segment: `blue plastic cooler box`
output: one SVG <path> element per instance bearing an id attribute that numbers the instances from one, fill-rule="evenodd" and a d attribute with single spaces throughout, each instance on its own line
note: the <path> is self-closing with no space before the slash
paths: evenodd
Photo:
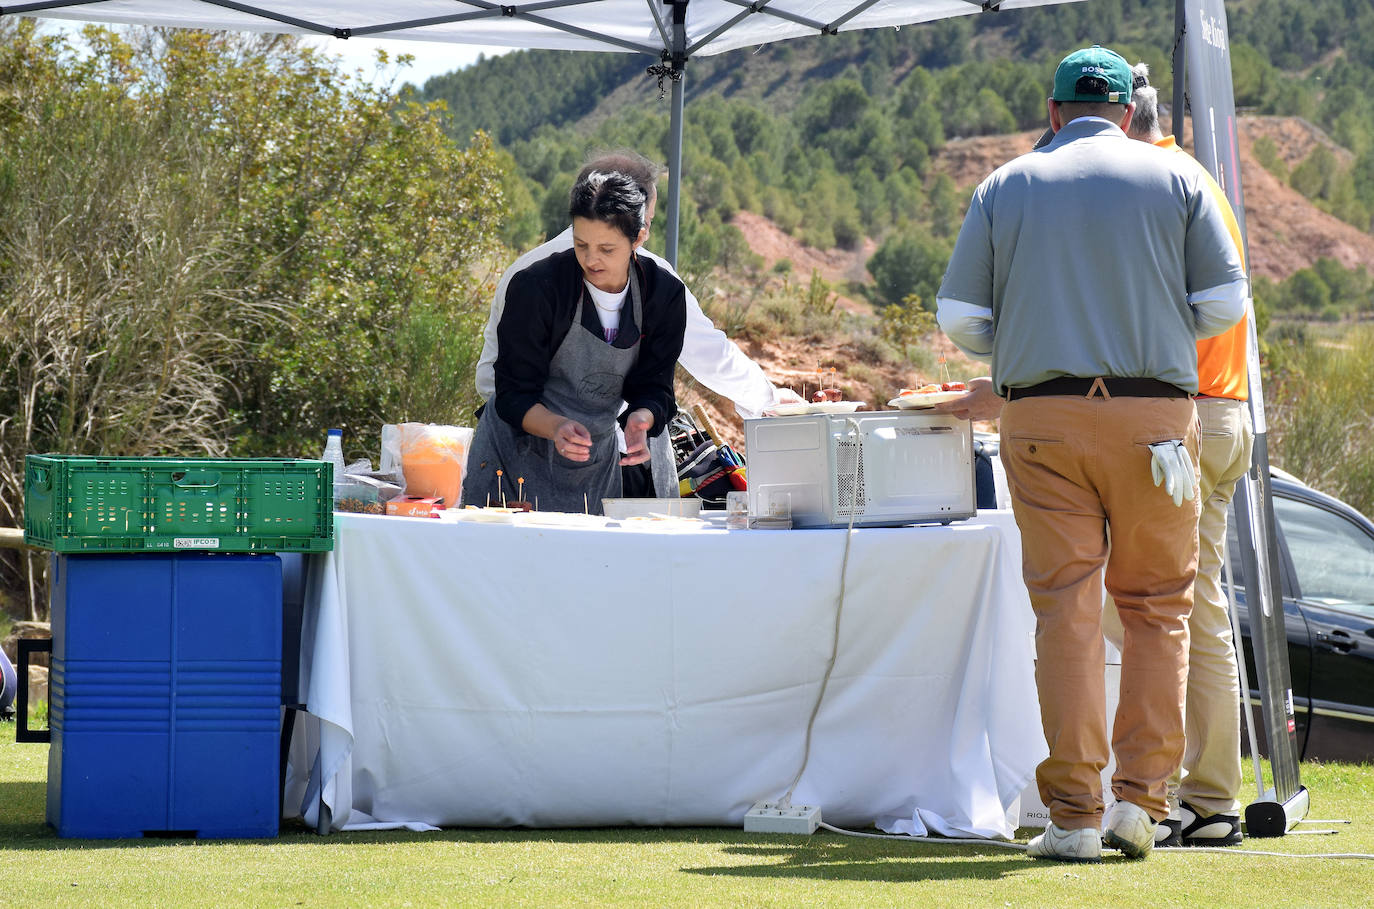
<path id="1" fill-rule="evenodd" d="M 282 570 L 277 555 L 189 553 L 172 555 L 53 555 L 51 580 L 52 664 L 50 683 L 50 744 L 46 818 L 60 836 L 106 838 L 153 836 L 268 837 L 278 834 L 278 745 L 281 686 Z"/>

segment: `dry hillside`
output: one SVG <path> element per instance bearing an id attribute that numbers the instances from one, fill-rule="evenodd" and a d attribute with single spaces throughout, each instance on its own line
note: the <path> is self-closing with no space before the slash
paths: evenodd
<path id="1" fill-rule="evenodd" d="M 1313 125 L 1298 118 L 1241 117 L 1239 134 L 1249 250 L 1253 275 L 1279 280 L 1325 256 L 1349 267 L 1364 266 L 1374 270 L 1374 237 L 1314 207 L 1309 201 L 1265 170 L 1252 153 L 1253 142 L 1263 135 L 1271 138 L 1289 169 L 1304 160 L 1318 143 L 1328 145 L 1343 162 L 1350 156 Z M 899 388 L 933 379 L 910 368 L 866 369 L 863 375 L 878 374 L 879 388 L 846 374 L 846 366 L 861 358 L 853 338 L 780 337 L 740 342 L 744 350 L 759 363 L 776 384 L 815 389 L 815 366 L 835 367 L 848 397 L 880 406 Z M 833 284 L 866 279 L 864 264 L 877 246 L 870 240 L 859 250 L 819 250 L 807 247 L 760 215 L 741 211 L 734 220 L 767 268 L 783 258 L 792 262 L 796 276 L 807 276 L 814 269 Z M 957 140 L 948 143 L 935 157 L 934 166 L 952 177 L 959 186 L 970 188 L 1003 162 L 1030 150 L 1040 130 L 1023 133 Z M 681 397 L 686 404 L 701 403 L 722 435 L 734 445 L 741 441 L 741 423 L 730 405 L 689 382 Z M 982 367 L 963 358 L 941 334 L 929 339 L 956 379 L 980 373 Z M 865 301 L 839 297 L 839 306 L 854 313 L 872 311 Z"/>

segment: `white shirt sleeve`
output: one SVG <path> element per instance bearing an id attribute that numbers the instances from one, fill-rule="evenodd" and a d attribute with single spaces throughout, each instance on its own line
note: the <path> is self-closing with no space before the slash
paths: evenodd
<path id="1" fill-rule="evenodd" d="M 507 289 L 513 276 L 535 262 L 561 251 L 572 248 L 572 228 L 568 228 L 557 236 L 521 256 L 504 271 L 495 290 L 488 319 L 483 331 L 483 346 L 476 369 L 475 382 L 477 392 L 484 401 L 490 401 L 495 392 L 494 365 L 499 352 L 497 330 L 504 308 Z"/>
<path id="2" fill-rule="evenodd" d="M 994 328 L 991 309 L 946 297 L 937 297 L 937 323 L 951 341 L 965 354 L 978 360 L 990 360 L 993 349 Z"/>
<path id="3" fill-rule="evenodd" d="M 748 357 L 705 315 L 689 287 L 686 292 L 686 326 L 683 347 L 678 361 L 691 376 L 714 392 L 731 400 L 742 419 L 752 419 L 761 416 L 763 411 L 778 404 L 776 389 L 758 365 Z M 676 275 L 675 270 L 662 258 L 641 248 L 640 254 L 646 256 Z"/>
<path id="4" fill-rule="evenodd" d="M 1243 279 L 1187 294 L 1187 302 L 1193 311 L 1195 336 L 1200 340 L 1221 334 L 1240 321 L 1247 311 L 1249 298 L 1248 281 Z"/>

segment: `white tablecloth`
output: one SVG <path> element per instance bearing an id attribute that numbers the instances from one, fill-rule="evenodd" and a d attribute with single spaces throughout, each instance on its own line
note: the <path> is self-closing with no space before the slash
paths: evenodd
<path id="1" fill-rule="evenodd" d="M 833 643 L 846 530 L 583 529 L 459 523 L 337 514 L 335 551 L 309 559 L 302 650 L 302 693 L 309 712 L 294 741 L 286 805 L 314 824 L 321 791 L 333 830 L 371 824 L 456 826 L 739 825 L 753 802 L 781 797 L 803 762 L 805 733 Z M 1044 754 L 1032 669 L 1032 617 L 1019 570 L 1019 540 L 1011 515 L 998 512 L 951 526 L 855 530 L 848 558 L 837 661 L 816 720 L 809 758 L 792 802 L 820 806 L 826 821 L 914 832 L 1010 837 L 1015 824 L 1007 816 Z"/>

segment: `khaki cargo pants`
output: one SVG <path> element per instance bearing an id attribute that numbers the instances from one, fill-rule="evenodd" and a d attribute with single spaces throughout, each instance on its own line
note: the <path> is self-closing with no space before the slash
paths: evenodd
<path id="1" fill-rule="evenodd" d="M 1166 783 L 1180 764 L 1184 747 L 1184 702 L 1189 642 L 1188 623 L 1198 556 L 1198 497 L 1179 506 L 1152 480 L 1150 443 L 1183 438 L 1196 465 L 1199 446 L 1198 418 L 1191 398 L 1045 396 L 1024 398 L 1008 403 L 1001 418 L 1001 453 L 1023 546 L 1023 575 L 1036 616 L 1037 680 L 1043 727 L 1050 755 L 1037 769 L 1038 789 L 1054 823 L 1065 830 L 1100 826 L 1103 810 L 1101 774 L 1109 758 L 1105 703 L 1105 647 L 1102 635 L 1103 585 L 1117 603 L 1123 628 L 1120 699 L 1109 741 L 1118 761 L 1111 788 L 1115 797 L 1139 805 L 1157 821 L 1167 817 Z"/>

